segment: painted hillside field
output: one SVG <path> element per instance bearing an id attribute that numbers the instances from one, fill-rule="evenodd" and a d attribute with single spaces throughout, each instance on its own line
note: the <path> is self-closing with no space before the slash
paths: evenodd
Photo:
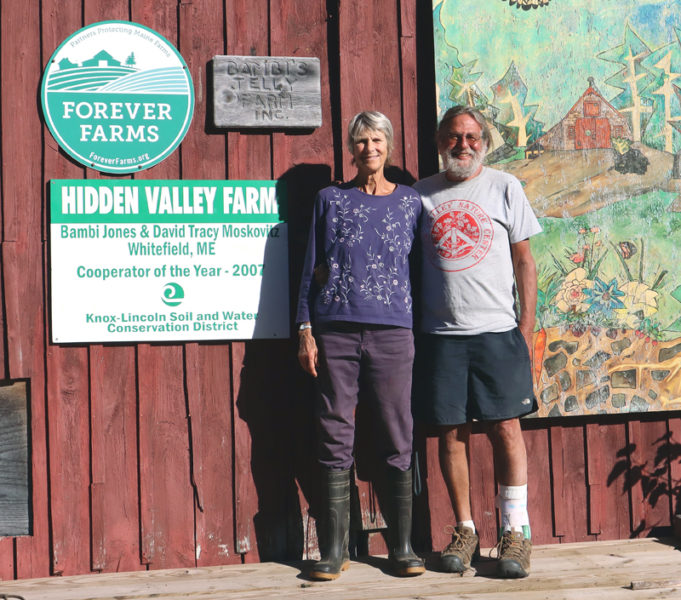
<path id="1" fill-rule="evenodd" d="M 505 1 L 482 3 L 466 0 L 445 0 L 433 2 L 438 108 L 440 114 L 455 103 L 478 107 L 493 126 L 493 145 L 487 159 L 488 165 L 510 172 L 519 179 L 545 231 L 531 240 L 538 270 L 537 326 L 532 351 L 536 394 L 540 405 L 537 417 L 681 409 L 681 195 L 681 2 L 662 0 L 592 2 L 587 0 L 525 4 Z M 475 12 L 479 28 L 460 26 L 462 16 Z M 479 31 L 495 31 L 494 36 L 480 36 Z"/>

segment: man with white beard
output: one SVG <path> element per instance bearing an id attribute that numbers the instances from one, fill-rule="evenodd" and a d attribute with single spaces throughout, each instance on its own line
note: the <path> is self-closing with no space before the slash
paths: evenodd
<path id="1" fill-rule="evenodd" d="M 420 237 L 423 250 L 421 285 L 420 335 L 417 343 L 413 391 L 414 418 L 438 433 L 440 469 L 448 489 L 455 519 L 451 542 L 441 553 L 442 570 L 461 574 L 479 554 L 479 543 L 471 511 L 468 448 L 473 420 L 482 422 L 492 445 L 498 492 L 495 502 L 500 514 L 497 574 L 505 578 L 527 577 L 530 567 L 531 539 L 527 504 L 527 458 L 519 417 L 536 410 L 529 352 L 534 329 L 537 287 L 535 266 L 528 238 L 542 230 L 516 177 L 482 165 L 491 141 L 490 129 L 481 113 L 472 107 L 456 106 L 447 111 L 438 126 L 437 145 L 445 170 L 414 185 L 421 195 L 423 207 Z"/>

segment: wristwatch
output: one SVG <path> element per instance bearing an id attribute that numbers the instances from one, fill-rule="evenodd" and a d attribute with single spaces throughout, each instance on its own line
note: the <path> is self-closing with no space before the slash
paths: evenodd
<path id="1" fill-rule="evenodd" d="M 300 323 L 298 329 L 299 332 L 301 332 L 307 329 L 311 329 L 312 327 L 313 326 L 309 323 Z"/>

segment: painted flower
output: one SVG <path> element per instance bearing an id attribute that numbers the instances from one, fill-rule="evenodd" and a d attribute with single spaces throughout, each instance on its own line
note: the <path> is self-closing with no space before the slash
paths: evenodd
<path id="1" fill-rule="evenodd" d="M 596 277 L 594 280 L 592 288 L 583 290 L 586 296 L 585 302 L 589 305 L 588 312 L 601 312 L 606 314 L 610 314 L 615 310 L 625 308 L 621 299 L 626 293 L 618 289 L 617 284 L 617 280 L 614 278 L 607 283 Z"/>
<path id="2" fill-rule="evenodd" d="M 587 279 L 587 274 L 584 268 L 579 267 L 568 273 L 556 295 L 556 307 L 561 311 L 565 313 L 572 312 L 586 312 L 588 305 L 585 301 L 586 297 L 585 290 L 589 289 L 593 286 L 593 282 Z"/>
<path id="3" fill-rule="evenodd" d="M 639 325 L 642 319 L 646 318 L 657 312 L 658 308 L 658 293 L 650 288 L 647 284 L 641 282 L 631 281 L 624 284 L 621 289 L 624 294 L 622 301 L 624 307 L 615 311 L 628 328 L 632 329 L 636 329 Z"/>

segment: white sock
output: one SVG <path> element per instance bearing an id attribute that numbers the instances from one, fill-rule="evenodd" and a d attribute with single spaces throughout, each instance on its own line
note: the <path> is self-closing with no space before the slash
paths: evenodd
<path id="1" fill-rule="evenodd" d="M 525 538 L 531 539 L 529 517 L 527 509 L 527 484 L 520 486 L 509 486 L 499 485 L 499 492 L 496 498 L 496 505 L 500 512 L 501 520 L 501 532 L 512 531 L 522 532 Z"/>
<path id="2" fill-rule="evenodd" d="M 473 521 L 471 520 L 463 520 L 465 521 L 461 521 L 457 522 L 457 527 L 459 527 L 463 526 L 472 529 L 475 534 L 476 531 L 475 526 Z"/>

